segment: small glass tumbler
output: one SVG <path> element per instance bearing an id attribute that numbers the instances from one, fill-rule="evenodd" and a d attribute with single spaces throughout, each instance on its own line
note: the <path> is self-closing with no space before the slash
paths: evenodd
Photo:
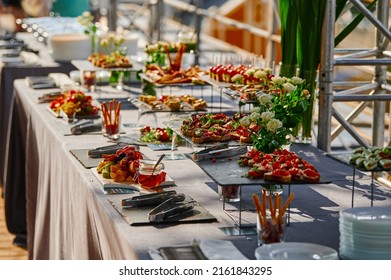
<path id="1" fill-rule="evenodd" d="M 102 115 L 101 114 L 102 126 L 102 130 L 103 136 L 107 137 L 110 139 L 114 140 L 118 140 L 120 137 L 121 117 L 115 118 L 113 120 L 109 120 Z"/>
<path id="2" fill-rule="evenodd" d="M 148 160 L 140 160 L 140 165 L 138 170 L 136 174 L 136 181 L 144 188 L 152 188 L 160 186 L 166 179 L 166 174 L 164 170 L 164 164 L 160 163 L 156 165 L 156 161 Z"/>
<path id="3" fill-rule="evenodd" d="M 93 92 L 95 91 L 96 81 L 96 72 L 94 71 L 82 71 L 81 74 L 81 85 L 88 90 L 88 91 Z"/>
<path id="4" fill-rule="evenodd" d="M 239 202 L 240 200 L 240 186 L 236 185 L 232 185 L 220 186 L 219 184 L 218 189 L 219 199 L 222 200 L 224 200 L 226 202 Z"/>
<path id="5" fill-rule="evenodd" d="M 286 213 L 282 216 L 276 214 L 273 219 L 270 212 L 266 212 L 266 218 L 259 219 L 261 218 L 257 214 L 257 242 L 258 246 L 262 246 L 264 244 L 283 242 L 285 237 L 286 225 L 287 220 L 286 219 Z"/>

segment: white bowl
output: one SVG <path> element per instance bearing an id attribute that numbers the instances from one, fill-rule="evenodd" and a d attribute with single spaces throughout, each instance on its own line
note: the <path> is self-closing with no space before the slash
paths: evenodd
<path id="1" fill-rule="evenodd" d="M 84 34 L 57 34 L 51 36 L 49 40 L 49 46 L 51 50 L 51 54 L 52 58 L 56 61 L 66 61 L 86 59 L 90 55 L 91 51 L 91 41 L 90 37 Z"/>

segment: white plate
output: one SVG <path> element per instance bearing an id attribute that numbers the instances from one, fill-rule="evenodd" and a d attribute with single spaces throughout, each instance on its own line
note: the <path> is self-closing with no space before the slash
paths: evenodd
<path id="1" fill-rule="evenodd" d="M 342 259 L 361 260 L 389 260 L 391 257 L 391 255 L 389 254 L 380 253 L 376 252 L 363 252 L 359 250 L 355 250 L 345 246 L 341 246 L 339 250 Z"/>
<path id="2" fill-rule="evenodd" d="M 391 207 L 355 207 L 357 208 L 352 208 L 344 209 L 340 211 L 340 216 L 344 220 L 354 222 L 352 221 L 361 220 L 367 220 L 371 221 L 376 220 L 383 220 L 391 222 Z"/>
<path id="3" fill-rule="evenodd" d="M 259 260 L 338 260 L 338 255 L 337 251 L 329 247 L 321 245 L 311 243 L 289 242 L 278 243 L 266 244 L 260 247 L 255 250 L 255 257 Z"/>

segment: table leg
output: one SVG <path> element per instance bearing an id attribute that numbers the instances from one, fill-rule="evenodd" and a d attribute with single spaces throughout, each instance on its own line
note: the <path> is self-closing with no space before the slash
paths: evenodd
<path id="1" fill-rule="evenodd" d="M 354 196 L 355 180 L 355 173 L 356 169 L 354 167 L 353 169 L 353 178 L 352 191 L 352 195 L 351 206 L 353 209 L 354 205 Z"/>
<path id="2" fill-rule="evenodd" d="M 290 224 L 290 207 L 291 207 L 289 203 L 288 207 L 287 216 L 287 226 L 291 225 Z M 291 190 L 291 186 L 289 183 L 288 188 L 288 197 L 290 196 Z"/>
<path id="3" fill-rule="evenodd" d="M 373 207 L 374 190 L 374 172 L 371 172 L 371 207 Z"/>

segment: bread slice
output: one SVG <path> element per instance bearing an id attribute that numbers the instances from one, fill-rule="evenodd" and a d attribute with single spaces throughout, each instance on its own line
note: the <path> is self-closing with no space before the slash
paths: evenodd
<path id="1" fill-rule="evenodd" d="M 212 134 L 211 137 L 211 141 L 220 142 L 228 141 L 231 140 L 231 135 L 229 134 L 217 135 L 219 134 Z"/>
<path id="2" fill-rule="evenodd" d="M 199 137 L 193 136 L 192 138 L 192 142 L 196 144 L 199 144 L 208 142 L 212 141 L 210 137 L 203 137 L 205 136 Z"/>
<path id="3" fill-rule="evenodd" d="M 264 174 L 264 180 L 268 181 L 272 181 L 282 183 L 290 183 L 292 179 L 292 178 L 289 172 L 285 171 L 276 170 L 272 172 L 268 172 Z"/>
<path id="4" fill-rule="evenodd" d="M 318 183 L 320 180 L 320 175 L 316 170 L 310 169 L 304 169 L 306 170 L 301 170 L 300 175 L 301 173 L 301 181 L 312 183 Z"/>
<path id="5" fill-rule="evenodd" d="M 253 142 L 251 137 L 249 136 L 240 136 L 239 140 L 241 144 L 242 143 L 251 143 Z"/>

